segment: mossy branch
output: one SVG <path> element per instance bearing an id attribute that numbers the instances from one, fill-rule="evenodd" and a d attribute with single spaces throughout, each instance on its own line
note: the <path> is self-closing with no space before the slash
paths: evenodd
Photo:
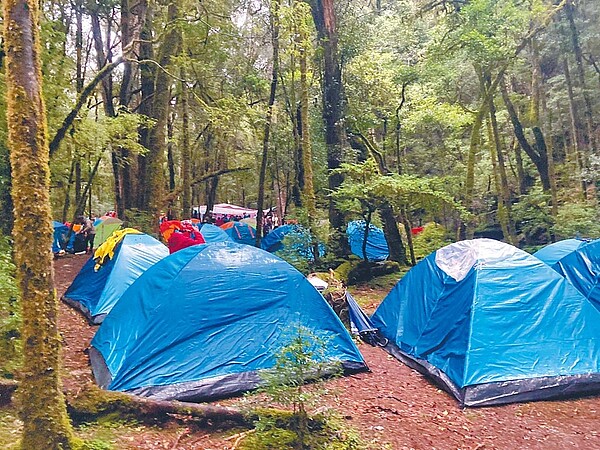
<path id="1" fill-rule="evenodd" d="M 52 156 L 58 149 L 67 132 L 72 125 L 79 112 L 87 100 L 94 91 L 98 84 L 118 66 L 126 60 L 122 57 L 119 57 L 113 62 L 103 67 L 82 91 L 78 98 L 74 107 L 65 118 L 61 126 L 56 133 L 49 145 L 50 151 L 50 156 Z"/>

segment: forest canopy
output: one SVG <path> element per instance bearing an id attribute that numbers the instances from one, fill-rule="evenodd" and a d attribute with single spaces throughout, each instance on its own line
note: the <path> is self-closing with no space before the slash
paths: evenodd
<path id="1" fill-rule="evenodd" d="M 412 0 L 209 1 L 201 2 L 62 2 L 43 2 L 41 21 L 43 91 L 47 111 L 50 147 L 52 215 L 57 221 L 71 221 L 80 214 L 99 215 L 112 210 L 131 224 L 153 232 L 158 215 L 169 209 L 176 218 L 188 218 L 194 206 L 233 203 L 263 211 L 274 210 L 280 219 L 298 220 L 337 249 L 346 223 L 365 214 L 340 200 L 350 188 L 348 175 L 374 157 L 379 175 L 397 188 L 380 190 L 373 199 L 373 222 L 383 225 L 389 238 L 391 220 L 398 226 L 398 239 L 407 240 L 405 226 L 421 226 L 432 221 L 443 228 L 446 240 L 489 235 L 526 248 L 571 236 L 599 237 L 597 205 L 599 171 L 597 110 L 600 106 L 600 64 L 597 5 L 592 1 L 502 0 L 436 1 Z M 13 227 L 4 92 L 0 105 L 0 226 L 6 236 Z M 445 201 L 423 202 L 418 186 L 427 186 Z"/>

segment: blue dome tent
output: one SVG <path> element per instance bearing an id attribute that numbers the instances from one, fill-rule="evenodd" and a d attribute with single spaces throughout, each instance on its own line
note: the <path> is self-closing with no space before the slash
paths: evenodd
<path id="1" fill-rule="evenodd" d="M 300 258 L 313 261 L 314 257 L 314 251 L 311 244 L 311 235 L 307 230 L 299 225 L 293 225 L 287 224 L 275 228 L 264 237 L 261 242 L 261 248 L 266 251 L 277 254 L 286 249 L 294 254 L 289 255 L 292 259 Z M 319 257 L 325 256 L 325 245 L 319 242 L 318 247 Z"/>
<path id="2" fill-rule="evenodd" d="M 282 242 L 285 236 L 293 232 L 297 228 L 293 225 L 287 224 L 275 228 L 266 235 L 261 241 L 261 248 L 266 251 L 273 253 L 281 250 L 284 246 Z"/>
<path id="3" fill-rule="evenodd" d="M 550 266 L 554 266 L 559 260 L 588 243 L 589 241 L 578 239 L 566 239 L 544 246 L 533 255 Z"/>
<path id="4" fill-rule="evenodd" d="M 372 317 L 373 323 L 390 342 L 386 347 L 389 352 L 408 365 L 428 375 L 466 406 L 477 406 L 553 398 L 569 395 L 600 392 L 600 312 L 566 280 L 535 257 L 510 245 L 488 239 L 477 239 L 452 244 L 434 252 L 410 270 L 383 301 Z"/>
<path id="5" fill-rule="evenodd" d="M 533 255 L 547 264 L 553 269 L 569 281 L 590 301 L 600 310 L 600 239 L 589 242 L 574 239 L 570 239 L 552 244 L 545 247 Z"/>
<path id="6" fill-rule="evenodd" d="M 63 296 L 63 300 L 81 311 L 91 323 L 97 324 L 101 323 L 126 290 L 140 275 L 157 262 L 169 255 L 168 248 L 150 235 L 141 234 L 126 234 L 114 250 L 114 256 L 95 270 L 96 262 L 93 257 L 87 261 Z"/>
<path id="7" fill-rule="evenodd" d="M 212 224 L 205 223 L 200 224 L 200 232 L 205 240 L 206 243 L 222 242 L 227 241 L 231 241 L 228 234 L 223 230 L 217 226 Z"/>
<path id="8" fill-rule="evenodd" d="M 369 223 L 369 231 L 367 239 L 366 254 L 368 260 L 373 262 L 386 260 L 389 255 L 388 245 L 383 232 L 381 229 Z M 352 253 L 364 260 L 363 248 L 365 225 L 365 221 L 350 221 L 347 226 L 346 232 Z"/>
<path id="9" fill-rule="evenodd" d="M 167 257 L 151 268 L 132 285 L 107 317 L 91 343 L 90 357 L 95 378 L 100 386 L 111 390 L 128 392 L 157 399 L 192 401 L 201 401 L 233 395 L 258 387 L 262 382 L 260 371 L 275 367 L 277 353 L 290 343 L 289 331 L 303 327 L 326 342 L 324 362 L 340 363 L 346 371 L 358 371 L 367 369 L 363 359 L 348 333 L 329 305 L 301 273 L 279 258 L 254 247 L 230 242 L 189 247 Z"/>
<path id="10" fill-rule="evenodd" d="M 232 221 L 224 224 L 219 227 L 224 230 L 231 240 L 235 242 L 253 246 L 255 245 L 256 235 L 256 230 L 251 226 L 249 224 L 237 221 Z"/>

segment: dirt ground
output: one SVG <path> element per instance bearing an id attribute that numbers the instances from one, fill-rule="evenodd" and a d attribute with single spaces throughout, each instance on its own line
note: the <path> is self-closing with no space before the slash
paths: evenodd
<path id="1" fill-rule="evenodd" d="M 545 449 L 600 449 L 599 422 L 600 396 L 561 401 L 539 402 L 463 410 L 452 397 L 434 386 L 420 374 L 397 361 L 381 349 L 360 343 L 359 347 L 371 371 L 331 381 L 326 384 L 327 392 L 322 398 L 322 408 L 334 408 L 348 425 L 356 429 L 372 449 Z M 229 431 L 198 429 L 190 426 L 174 425 L 162 429 L 140 426 L 111 437 L 115 449 L 133 449 L 224 450 L 233 448 L 238 430 Z M 96 328 L 88 325 L 81 315 L 61 302 L 60 327 L 64 342 L 65 388 L 74 393 L 92 380 L 88 359 L 84 351 L 92 338 Z M 55 261 L 55 278 L 59 296 L 64 292 L 87 259 L 86 255 L 65 257 Z M 384 293 L 363 289 L 356 293 L 356 297 L 373 297 L 372 307 L 379 301 Z M 234 399 L 223 403 L 234 406 L 244 399 Z"/>

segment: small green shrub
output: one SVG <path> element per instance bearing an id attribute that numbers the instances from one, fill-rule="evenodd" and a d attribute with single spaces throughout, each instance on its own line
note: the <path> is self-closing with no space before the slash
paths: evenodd
<path id="1" fill-rule="evenodd" d="M 248 435 L 240 447 L 245 450 L 282 449 L 309 450 L 314 449 L 345 450 L 361 449 L 360 440 L 355 433 L 345 430 L 338 422 L 334 422 L 330 415 L 318 414 L 310 416 L 310 410 L 317 405 L 324 392 L 321 377 L 325 375 L 330 377 L 339 374 L 340 366 L 333 367 L 327 356 L 327 340 L 314 334 L 310 329 L 297 324 L 287 332 L 290 343 L 277 354 L 275 368 L 262 374 L 265 384 L 259 391 L 267 397 L 268 401 L 292 409 L 283 411 L 256 407 L 254 411 L 258 417 L 255 432 Z"/>
<path id="2" fill-rule="evenodd" d="M 565 239 L 579 236 L 594 239 L 600 237 L 600 223 L 597 209 L 593 204 L 581 203 L 568 203 L 559 207 L 556 222 L 553 227 L 554 232 L 558 238 Z"/>

